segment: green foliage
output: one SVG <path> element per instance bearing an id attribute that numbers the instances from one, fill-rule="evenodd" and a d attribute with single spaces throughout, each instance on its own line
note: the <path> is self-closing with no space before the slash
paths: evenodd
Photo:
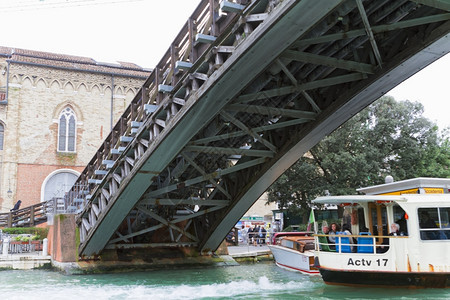
<path id="1" fill-rule="evenodd" d="M 16 235 L 23 234 L 29 234 L 34 235 L 33 240 L 42 240 L 45 238 L 47 238 L 48 230 L 47 228 L 35 227 L 23 227 L 25 228 L 19 227 L 16 227 L 12 228 L 4 228 L 1 230 L 5 233 L 10 234 L 18 234 Z"/>
<path id="2" fill-rule="evenodd" d="M 391 97 L 383 97 L 362 111 L 325 138 L 289 169 L 269 188 L 269 202 L 279 202 L 280 208 L 291 211 L 296 209 L 306 223 L 310 210 L 310 201 L 319 196 L 329 193 L 333 195 L 356 194 L 356 188 L 380 184 L 384 182 L 384 178 L 388 175 L 393 176 L 395 180 L 400 180 L 418 177 L 438 177 L 443 178 L 450 177 L 450 143 L 447 131 L 440 133 L 436 124 L 422 116 L 423 112 L 423 104 L 408 101 L 398 102 Z"/>

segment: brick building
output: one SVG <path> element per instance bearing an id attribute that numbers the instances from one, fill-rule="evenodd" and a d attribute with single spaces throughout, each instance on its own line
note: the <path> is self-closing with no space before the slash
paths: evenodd
<path id="1" fill-rule="evenodd" d="M 0 212 L 8 212 L 17 200 L 21 200 L 24 207 L 62 195 L 68 190 L 89 161 L 149 75 L 150 71 L 134 64 L 121 62 L 114 64 L 97 62 L 90 58 L 4 47 L 0 47 Z"/>

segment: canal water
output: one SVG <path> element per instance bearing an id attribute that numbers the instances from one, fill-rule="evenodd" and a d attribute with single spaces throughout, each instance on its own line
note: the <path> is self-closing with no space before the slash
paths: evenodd
<path id="1" fill-rule="evenodd" d="M 147 272 L 85 275 L 64 275 L 58 272 L 41 270 L 17 271 L 0 271 L 0 300 L 64 299 L 93 300 L 114 299 L 149 299 L 153 300 L 188 299 L 339 299 L 450 299 L 450 289 L 397 289 L 375 288 L 358 288 L 331 286 L 325 285 L 319 276 L 313 277 L 280 269 L 272 262 L 234 266 L 194 269 L 166 270 Z"/>

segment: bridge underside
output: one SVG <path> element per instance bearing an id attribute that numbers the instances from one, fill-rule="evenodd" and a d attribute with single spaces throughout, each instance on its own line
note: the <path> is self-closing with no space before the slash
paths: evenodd
<path id="1" fill-rule="evenodd" d="M 88 203 L 78 217 L 81 241 L 79 251 L 82 256 L 98 255 L 105 249 L 124 249 L 143 248 L 154 249 L 194 247 L 197 251 L 208 252 L 217 248 L 231 228 L 271 184 L 288 168 L 320 140 L 358 112 L 410 76 L 450 51 L 450 18 L 448 1 L 360 0 L 324 1 L 310 0 L 286 1 L 242 1 L 240 5 L 229 2 L 203 1 L 192 17 L 202 16 L 208 21 L 188 23 L 185 35 L 181 33 L 176 41 L 187 40 L 186 44 L 174 43 L 169 51 L 172 55 L 161 61 L 113 133 L 122 137 L 109 142 L 110 152 L 103 146 L 80 178 L 77 186 L 89 187 L 73 191 L 73 200 L 82 199 Z"/>

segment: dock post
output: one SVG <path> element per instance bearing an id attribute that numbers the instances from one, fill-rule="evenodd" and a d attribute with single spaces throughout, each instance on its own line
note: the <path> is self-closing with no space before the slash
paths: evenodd
<path id="1" fill-rule="evenodd" d="M 9 242 L 9 238 L 4 238 L 3 240 L 3 244 L 2 255 L 3 257 L 7 257 L 8 256 Z"/>
<path id="2" fill-rule="evenodd" d="M 48 254 L 48 240 L 49 239 L 45 238 L 43 240 L 43 247 L 42 254 L 43 256 L 47 256 Z"/>

